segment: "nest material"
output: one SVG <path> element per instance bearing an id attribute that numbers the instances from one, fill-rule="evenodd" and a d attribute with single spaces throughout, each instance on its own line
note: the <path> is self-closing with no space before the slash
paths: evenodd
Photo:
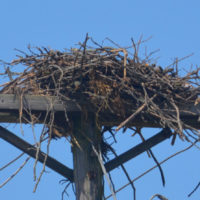
<path id="1" fill-rule="evenodd" d="M 59 51 L 50 50 L 46 48 L 37 48 L 36 52 L 29 48 L 30 54 L 26 54 L 11 62 L 10 65 L 15 65 L 22 64 L 27 67 L 22 73 L 3 87 L 0 93 L 10 93 L 15 94 L 20 90 L 25 94 L 42 95 L 57 96 L 60 100 L 64 101 L 68 99 L 74 100 L 82 106 L 84 105 L 85 110 L 93 110 L 97 115 L 99 121 L 113 117 L 117 118 L 119 121 L 127 118 L 139 108 L 143 106 L 138 114 L 142 117 L 144 114 L 150 117 L 156 117 L 159 121 L 162 127 L 169 127 L 174 129 L 179 135 L 183 136 L 183 128 L 190 128 L 181 121 L 178 114 L 180 105 L 194 104 L 199 94 L 199 85 L 194 82 L 199 79 L 199 68 L 194 71 L 189 73 L 183 77 L 178 76 L 178 71 L 173 68 L 168 68 L 164 69 L 154 64 L 148 64 L 144 61 L 140 61 L 135 55 L 132 59 L 128 54 L 126 49 L 97 46 L 95 48 L 87 47 L 86 42 L 81 44 L 79 49 L 71 49 L 63 52 Z M 170 107 L 177 111 L 175 116 L 162 110 Z M 8 67 L 6 73 L 12 75 L 12 72 L 8 73 Z"/>

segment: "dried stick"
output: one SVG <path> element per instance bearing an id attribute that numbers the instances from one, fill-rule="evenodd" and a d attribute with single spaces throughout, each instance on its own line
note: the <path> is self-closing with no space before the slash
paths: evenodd
<path id="1" fill-rule="evenodd" d="M 31 157 L 30 156 L 27 158 L 26 159 L 21 166 L 17 169 L 15 173 L 14 173 L 4 182 L 0 185 L 0 189 L 1 188 L 5 185 L 19 173 L 19 172 L 26 164 Z"/>
<path id="2" fill-rule="evenodd" d="M 174 107 L 176 111 L 177 117 L 176 116 L 179 129 L 179 132 L 180 136 L 184 137 L 183 136 L 183 132 L 182 134 L 183 129 L 181 120 L 180 119 L 180 114 L 179 109 L 175 103 L 173 99 L 170 101 L 173 103 L 171 103 Z"/>
<path id="3" fill-rule="evenodd" d="M 162 195 L 158 194 L 156 194 L 152 196 L 150 200 L 152 200 L 156 197 L 157 197 L 161 200 L 169 200 L 167 198 Z"/>
<path id="4" fill-rule="evenodd" d="M 17 148 L 34 158 L 35 158 L 37 150 L 33 145 L 31 145 L 4 128 L 0 126 L 0 138 L 1 138 L 13 145 Z M 49 156 L 48 157 L 46 163 L 47 166 L 72 182 L 73 180 L 73 171 L 69 168 L 64 165 L 53 158 Z M 46 156 L 45 152 L 39 151 L 38 157 L 38 161 L 42 163 L 44 163 L 44 159 Z"/>
<path id="5" fill-rule="evenodd" d="M 131 180 L 131 179 L 128 173 L 123 164 L 119 165 L 121 166 L 130 184 L 133 190 L 133 199 L 136 200 L 136 189 L 132 181 Z M 110 148 L 110 149 L 115 156 L 116 157 L 118 157 L 117 153 L 113 150 L 115 149 Z"/>
<path id="6" fill-rule="evenodd" d="M 200 181 L 196 186 L 191 193 L 188 194 L 188 198 L 189 197 L 200 187 Z"/>
<path id="7" fill-rule="evenodd" d="M 40 140 L 37 144 L 36 142 L 36 152 L 34 165 L 33 169 L 34 173 L 33 177 L 34 175 L 34 182 L 36 179 L 36 169 L 37 163 L 39 159 L 39 155 L 41 147 L 41 142 L 43 138 L 44 130 L 45 125 L 44 125 L 40 136 Z M 46 112 L 45 118 L 43 123 L 45 124 L 50 111 L 48 110 L 52 109 L 52 103 L 51 101 L 50 107 Z M 45 157 L 46 159 L 46 156 Z"/>
<path id="8" fill-rule="evenodd" d="M 117 131 L 118 131 L 129 122 L 138 114 L 146 107 L 146 103 L 143 104 L 143 105 L 138 108 L 135 112 L 124 121 L 114 130 Z"/>
<path id="9" fill-rule="evenodd" d="M 174 65 L 174 64 L 178 64 L 177 63 L 186 59 L 194 55 L 194 53 L 192 53 L 179 59 L 177 57 L 175 61 L 166 67 L 167 68 L 168 68 Z"/>
<path id="10" fill-rule="evenodd" d="M 52 112 L 51 115 L 50 124 L 50 128 L 49 132 L 50 132 L 48 140 L 47 149 L 46 156 L 45 154 L 43 165 L 42 171 L 41 171 L 36 183 L 34 188 L 33 192 L 36 192 L 37 187 L 45 170 L 47 160 L 49 153 L 49 149 L 51 141 L 52 133 L 52 126 L 54 119 L 54 112 Z"/>
<path id="11" fill-rule="evenodd" d="M 153 159 L 157 165 L 159 169 L 161 175 L 161 179 L 164 187 L 165 185 L 165 180 L 164 173 L 160 165 L 160 164 L 153 153 L 151 149 L 147 150 L 149 151 Z"/>
<path id="12" fill-rule="evenodd" d="M 164 129 L 152 137 L 148 139 L 144 142 L 137 145 L 124 153 L 123 153 L 116 158 L 113 159 L 106 163 L 105 166 L 107 171 L 110 171 L 114 169 L 124 163 L 140 154 L 144 152 L 150 148 L 163 141 L 169 138 L 172 134 L 170 129 L 168 128 L 164 128 Z"/>
<path id="13" fill-rule="evenodd" d="M 118 131 L 129 122 L 138 114 L 147 106 L 146 102 L 140 106 L 135 112 L 124 121 L 114 130 L 117 131 Z M 148 100 L 151 100 L 152 101 L 157 95 L 158 94 L 153 94 L 155 95 Z"/>
<path id="14" fill-rule="evenodd" d="M 161 165 L 170 159 L 188 150 L 194 146 L 198 141 L 197 139 L 196 141 L 189 146 L 173 154 L 165 159 L 159 163 Z M 132 180 L 132 182 L 134 182 L 141 178 L 142 177 L 147 174 L 151 171 L 157 167 L 158 167 L 158 165 L 154 165 L 154 166 L 143 173 L 137 177 Z M 118 193 L 119 192 L 128 186 L 130 183 L 128 183 L 126 184 L 114 192 Z M 106 197 L 105 200 L 110 198 L 112 195 L 110 195 Z"/>
<path id="15" fill-rule="evenodd" d="M 19 155 L 14 159 L 2 167 L 1 166 L 0 171 L 6 168 L 17 160 L 22 157 L 25 153 L 22 153 Z"/>
<path id="16" fill-rule="evenodd" d="M 69 182 L 65 187 L 63 191 L 62 192 L 62 200 L 64 200 L 64 195 L 66 194 L 69 198 L 68 192 L 67 194 L 67 189 L 71 183 Z"/>
<path id="17" fill-rule="evenodd" d="M 165 186 L 165 179 L 163 171 L 160 165 L 155 156 L 150 148 L 149 148 L 147 152 L 148 153 L 150 153 L 149 157 L 150 155 L 158 166 L 161 176 L 161 181 L 162 179 L 163 186 Z M 137 131 L 137 132 L 140 136 L 143 142 L 145 142 L 146 141 L 141 132 L 141 130 Z"/>
<path id="18" fill-rule="evenodd" d="M 114 200 L 117 200 L 114 190 L 113 186 L 112 185 L 106 170 L 105 166 L 104 166 L 102 157 L 101 152 L 98 153 L 93 144 L 92 147 L 92 148 L 98 159 L 101 166 L 103 172 L 105 176 L 109 186 L 112 193 L 112 195 L 110 196 L 112 196 Z"/>

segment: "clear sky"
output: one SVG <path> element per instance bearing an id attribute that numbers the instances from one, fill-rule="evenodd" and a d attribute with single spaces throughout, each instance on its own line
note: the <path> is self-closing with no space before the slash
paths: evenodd
<path id="1" fill-rule="evenodd" d="M 199 56 L 200 52 L 200 0 L 170 0 L 166 1 L 158 0 L 103 0 L 99 1 L 91 0 L 56 0 L 16 0 L 7 0 L 5 1 L 0 1 L 0 59 L 10 61 L 15 58 L 16 53 L 13 48 L 25 50 L 28 44 L 32 46 L 48 46 L 52 48 L 61 50 L 72 47 L 80 41 L 84 40 L 86 33 L 93 37 L 96 41 L 100 42 L 108 37 L 123 47 L 131 44 L 131 36 L 136 42 L 142 34 L 144 39 L 151 37 L 153 38 L 142 46 L 149 52 L 159 49 L 161 50 L 153 56 L 158 59 L 157 63 L 164 67 L 172 63 L 175 57 L 183 57 L 191 53 L 195 55 L 180 63 L 179 66 L 188 70 L 193 66 L 200 64 Z M 163 166 L 166 182 L 166 186 L 162 187 L 160 176 L 158 169 L 153 171 L 135 183 L 138 200 L 149 200 L 153 194 L 158 193 L 162 194 L 171 200 L 184 200 L 200 180 L 199 167 L 200 169 L 199 154 L 198 149 L 193 149 L 173 159 Z M 10 182 L 4 187 L 0 189 L 0 199 L 11 200 L 11 199 L 30 200 L 38 200 L 45 199 L 60 200 L 62 191 L 65 186 L 58 183 L 64 178 L 49 169 L 42 178 L 41 182 L 36 193 L 32 193 L 34 185 L 33 178 L 33 166 L 34 162 L 30 161 L 20 173 Z M 59 141 L 53 141 L 50 154 L 67 165 L 72 167 L 71 152 L 70 147 L 64 139 Z M 154 164 L 154 162 L 144 153 L 125 165 L 131 177 L 134 178 Z M 180 149 L 184 148 L 187 144 L 178 139 L 172 148 L 169 140 L 160 144 L 152 149 L 159 161 Z M 131 132 L 123 134 L 117 132 L 117 136 L 119 143 L 113 147 L 120 153 L 137 144 L 139 140 L 137 137 L 131 137 Z M 0 167 L 20 153 L 17 149 L 0 139 Z M 112 174 L 117 189 L 128 182 L 120 170 L 115 170 Z M 24 158 L 4 171 L 0 171 L 0 184 L 13 172 L 18 168 L 23 161 Z M 117 194 L 117 199 L 132 199 L 132 189 L 128 187 Z M 24 128 L 25 136 L 22 137 L 33 143 L 31 127 L 27 126 Z M 11 124 L 8 128 L 21 137 L 20 128 Z M 146 129 L 144 136 L 147 138 L 155 134 L 157 130 Z M 189 199 L 194 200 L 199 199 L 200 193 L 200 189 L 193 195 Z M 69 187 L 69 199 L 74 200 L 74 195 Z M 107 188 L 105 194 L 110 194 Z M 38 173 L 41 168 L 38 164 Z M 35 131 L 39 132 L 39 127 Z"/>

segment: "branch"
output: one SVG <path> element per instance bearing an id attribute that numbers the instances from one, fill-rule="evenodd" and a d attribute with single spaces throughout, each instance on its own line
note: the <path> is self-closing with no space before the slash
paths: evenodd
<path id="1" fill-rule="evenodd" d="M 152 196 L 150 200 L 152 200 L 156 197 L 157 197 L 161 200 L 169 200 L 167 198 L 159 194 L 156 194 Z"/>
<path id="2" fill-rule="evenodd" d="M 153 153 L 151 149 L 149 149 L 149 151 L 153 159 L 157 165 L 161 175 L 161 179 L 163 184 L 164 187 L 165 185 L 165 178 L 164 173 L 158 161 Z"/>
<path id="3" fill-rule="evenodd" d="M 103 163 L 102 155 L 101 152 L 98 153 L 93 144 L 92 147 L 92 148 L 98 159 L 101 166 L 101 168 L 103 172 L 103 174 L 104 174 L 109 186 L 112 193 L 113 199 L 116 200 L 117 200 L 114 190 L 112 183 L 110 179 Z"/>
<path id="4" fill-rule="evenodd" d="M 34 146 L 28 143 L 17 136 L 11 132 L 4 128 L 0 126 L 0 138 L 1 138 L 14 146 L 27 154 L 32 157 L 35 158 L 37 150 Z M 70 181 L 73 181 L 73 170 L 67 167 L 53 158 L 49 156 L 48 155 L 46 162 L 46 166 L 47 166 L 61 175 L 65 177 Z M 45 156 L 46 155 L 44 152 L 40 151 L 38 155 L 38 161 L 42 163 L 44 162 Z"/>
<path id="5" fill-rule="evenodd" d="M 188 194 L 188 198 L 189 197 L 199 188 L 200 184 L 200 181 L 193 190 L 193 191 L 189 193 L 191 194 Z"/>
<path id="6" fill-rule="evenodd" d="M 19 173 L 29 160 L 30 158 L 30 156 L 27 158 L 26 159 L 18 169 L 5 181 L 0 185 L 0 189 L 1 188 L 5 185 L 11 180 Z"/>
<path id="7" fill-rule="evenodd" d="M 199 141 L 197 140 L 189 146 L 171 155 L 165 159 L 160 162 L 159 164 L 161 165 L 169 160 L 174 157 L 188 150 L 194 146 L 196 146 L 196 143 Z M 138 180 L 143 177 L 143 176 L 147 174 L 151 171 L 158 167 L 158 165 L 154 165 L 154 166 L 147 170 L 143 173 L 138 176 L 131 181 L 132 182 L 134 182 Z M 117 193 L 124 189 L 125 188 L 130 184 L 130 182 L 126 184 L 117 190 L 115 192 Z M 110 196 L 107 196 L 104 200 L 110 199 L 109 198 L 113 195 L 108 195 Z"/>
<path id="8" fill-rule="evenodd" d="M 158 144 L 171 136 L 172 134 L 171 130 L 168 128 L 164 128 L 163 130 L 158 133 L 154 136 L 138 145 L 132 148 L 126 152 L 117 157 L 110 161 L 105 164 L 106 169 L 108 172 L 116 168 L 126 162 L 144 152 L 148 150 L 154 146 Z"/>

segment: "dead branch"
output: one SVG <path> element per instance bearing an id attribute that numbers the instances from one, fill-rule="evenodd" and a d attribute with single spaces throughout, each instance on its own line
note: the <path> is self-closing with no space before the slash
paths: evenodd
<path id="1" fill-rule="evenodd" d="M 121 165 L 120 165 L 126 176 L 133 190 L 133 200 L 136 200 L 136 189 L 132 181 L 131 180 L 131 179 L 126 169 L 122 163 Z M 110 149 L 113 154 L 114 154 L 116 158 L 118 157 L 117 153 L 113 150 L 115 149 L 110 148 L 112 149 Z"/>
<path id="2" fill-rule="evenodd" d="M 24 155 L 26 153 L 21 153 L 21 154 L 16 157 L 16 158 L 12 160 L 8 163 L 2 167 L 1 166 L 0 171 L 6 168 L 12 164 Z"/>
<path id="3" fill-rule="evenodd" d="M 189 198 L 195 191 L 196 193 L 196 191 L 200 186 L 200 182 L 199 182 L 192 191 L 192 193 L 191 191 L 188 195 Z"/>
<path id="4" fill-rule="evenodd" d="M 156 194 L 152 196 L 150 200 L 152 200 L 156 197 L 160 199 L 161 200 L 169 200 L 167 198 L 162 195 L 158 194 Z"/>
<path id="5" fill-rule="evenodd" d="M 146 151 L 155 145 L 168 138 L 173 134 L 169 128 L 165 128 L 154 136 L 142 143 L 134 147 L 126 152 L 122 154 L 110 161 L 105 164 L 106 169 L 108 172 L 112 170 L 131 159 L 142 153 Z"/>
<path id="6" fill-rule="evenodd" d="M 18 91 L 23 91 L 22 95 L 30 94 L 34 95 L 57 96 L 63 103 L 68 99 L 77 102 L 78 106 L 87 110 L 92 109 L 94 113 L 98 113 L 97 117 L 99 123 L 106 119 L 110 119 L 125 122 L 119 125 L 118 129 L 132 119 L 137 117 L 140 121 L 149 120 L 145 118 L 150 118 L 156 120 L 162 128 L 167 126 L 172 129 L 179 128 L 176 132 L 184 139 L 184 132 L 187 122 L 181 120 L 180 107 L 189 103 L 194 105 L 200 92 L 198 83 L 194 84 L 199 78 L 200 67 L 182 77 L 178 76 L 177 70 L 169 66 L 164 69 L 154 64 L 146 63 L 149 58 L 139 59 L 139 46 L 144 42 L 141 37 L 138 43 L 135 43 L 132 38 L 132 47 L 134 51 L 133 59 L 128 49 L 120 46 L 108 38 L 109 42 L 117 48 L 100 45 L 86 35 L 85 41 L 79 44 L 79 48 L 72 48 L 63 52 L 42 47 L 36 47 L 35 50 L 29 46 L 28 53 L 18 50 L 22 55 L 8 64 L 6 66 L 4 75 L 12 76 L 10 68 L 21 64 L 25 66 L 24 72 L 18 75 L 16 73 L 16 78 L 11 77 L 13 80 L 3 86 L 0 93 L 5 94 L 18 94 Z M 189 56 L 183 58 L 175 61 L 175 64 L 184 59 Z M 176 109 L 176 112 L 170 112 L 169 109 Z M 67 123 L 70 133 L 70 120 Z M 88 42 L 92 42 L 93 46 L 88 46 Z M 155 96 L 152 102 L 149 98 Z M 137 107 L 137 112 L 133 114 Z M 22 114 L 22 110 L 20 110 L 20 115 Z M 194 129 L 190 128 L 191 132 Z"/>
<path id="7" fill-rule="evenodd" d="M 147 103 L 146 102 L 142 105 L 129 117 L 116 128 L 116 131 L 118 131 L 129 122 L 138 114 L 147 106 Z M 152 100 L 157 96 L 155 95 L 150 99 Z"/>
<path id="8" fill-rule="evenodd" d="M 15 172 L 5 181 L 0 185 L 0 189 L 1 188 L 5 185 L 17 175 L 22 169 L 26 164 L 30 158 L 30 156 L 26 158 L 26 159 L 22 164 L 16 171 L 17 172 Z"/>
<path id="9" fill-rule="evenodd" d="M 104 174 L 109 186 L 112 193 L 112 196 L 114 200 L 117 200 L 114 190 L 113 186 L 112 185 L 109 177 L 103 162 L 103 159 L 100 151 L 99 153 L 95 148 L 93 144 L 92 147 L 92 148 L 98 159 L 101 166 L 101 168 Z"/>
<path id="10" fill-rule="evenodd" d="M 64 166 L 48 156 L 49 147 L 51 139 L 56 137 L 54 133 L 60 137 L 62 136 L 70 138 L 75 141 L 73 130 L 73 114 L 66 107 L 66 101 L 70 100 L 75 103 L 81 113 L 86 115 L 91 111 L 96 114 L 96 121 L 101 128 L 103 122 L 112 119 L 110 129 L 115 126 L 114 121 L 120 123 L 116 130 L 123 128 L 125 129 L 131 125 L 130 121 L 136 120 L 143 122 L 154 122 L 163 129 L 160 133 L 151 138 L 105 164 L 102 168 L 103 172 L 108 172 L 122 164 L 128 160 L 149 149 L 172 135 L 171 130 L 174 130 L 174 134 L 173 144 L 177 135 L 183 140 L 190 141 L 191 138 L 199 138 L 200 136 L 197 129 L 200 125 L 198 118 L 199 114 L 196 110 L 198 106 L 198 97 L 200 93 L 199 77 L 200 67 L 182 77 L 178 75 L 177 63 L 185 58 L 175 60 L 176 70 L 170 66 L 163 68 L 150 63 L 149 58 L 152 54 L 142 60 L 139 56 L 139 51 L 142 42 L 142 36 L 137 44 L 132 40 L 133 55 L 127 50 L 130 48 L 124 48 L 116 44 L 112 40 L 108 39 L 114 47 L 100 45 L 96 42 L 90 39 L 87 34 L 84 42 L 79 44 L 79 48 L 72 48 L 63 52 L 42 47 L 37 47 L 34 49 L 28 47 L 28 53 L 18 50 L 21 55 L 17 55 L 17 58 L 10 63 L 2 63 L 8 67 L 4 68 L 5 72 L 0 74 L 2 76 L 8 76 L 10 82 L 1 85 L 0 94 L 10 94 L 20 97 L 18 108 L 19 118 L 20 123 L 25 122 L 31 123 L 33 128 L 36 122 L 41 122 L 42 118 L 44 123 L 48 128 L 48 136 L 47 155 L 40 151 L 41 140 L 45 137 L 43 130 L 37 148 L 25 142 L 5 129 L 0 126 L 0 137 L 14 145 L 31 156 L 35 158 L 34 175 L 36 180 L 36 166 L 38 161 L 43 162 L 43 168 L 36 182 L 35 189 L 36 189 L 46 165 L 73 181 L 73 177 L 72 170 Z M 40 107 L 40 115 L 34 115 L 33 108 L 26 106 L 25 95 L 33 95 L 58 98 L 62 105 L 62 111 L 66 112 L 59 118 L 55 118 L 56 112 L 54 109 L 55 101 L 50 106 L 51 113 L 48 107 L 43 108 L 37 104 L 36 108 Z M 185 114 L 188 111 L 179 109 L 189 104 L 194 106 L 189 111 L 194 118 L 193 124 L 185 120 Z M 9 68 L 19 65 L 18 64 L 26 66 L 23 73 L 17 74 Z M 160 165 L 153 154 L 150 149 L 151 155 L 159 168 L 161 173 L 163 184 L 165 183 L 164 176 Z M 94 47 L 87 44 L 91 41 Z M 1 101 L 5 109 L 4 101 Z"/>
<path id="11" fill-rule="evenodd" d="M 161 175 L 161 179 L 164 187 L 165 185 L 165 180 L 164 173 L 158 161 L 154 155 L 151 149 L 147 150 L 149 151 L 153 159 L 157 165 Z"/>
<path id="12" fill-rule="evenodd" d="M 173 154 L 165 159 L 159 163 L 161 165 L 169 160 L 174 157 L 175 157 L 180 154 L 183 153 L 188 150 L 192 148 L 198 141 L 197 139 L 196 141 L 187 147 Z M 132 180 L 132 182 L 134 182 L 138 180 L 142 177 L 147 174 L 151 171 L 158 167 L 158 165 L 154 165 L 154 166 L 143 173 L 137 177 Z M 116 189 L 116 193 L 120 192 L 122 190 L 127 187 L 130 183 L 128 183 L 126 184 L 117 190 Z M 106 197 L 105 200 L 110 198 L 113 195 L 110 195 Z"/>

